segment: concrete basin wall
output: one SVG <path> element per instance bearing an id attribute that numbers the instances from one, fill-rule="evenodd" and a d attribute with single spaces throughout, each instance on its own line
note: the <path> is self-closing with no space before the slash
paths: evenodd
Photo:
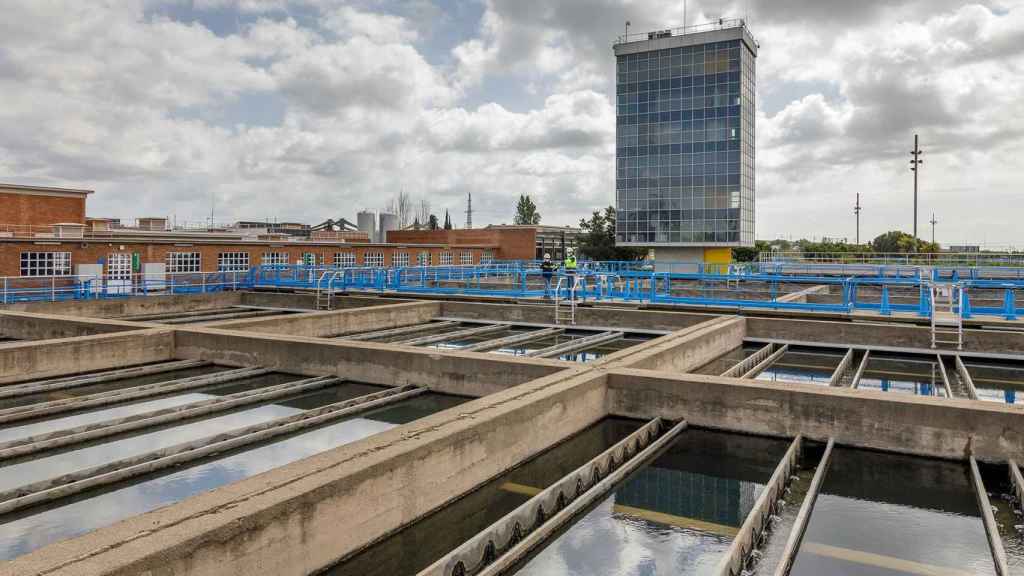
<path id="1" fill-rule="evenodd" d="M 447 351 L 443 354 L 433 350 L 367 342 L 351 342 L 287 336 L 245 334 L 217 329 L 178 330 L 175 337 L 175 355 L 182 359 L 197 358 L 234 366 L 263 366 L 283 371 L 307 375 L 336 375 L 356 381 L 392 386 L 409 384 L 428 387 L 439 392 L 475 397 L 485 396 L 565 369 L 573 364 L 555 360 L 523 359 L 484 353 L 463 353 Z"/>
<path id="2" fill-rule="evenodd" d="M 602 359 L 605 364 L 614 363 L 618 366 L 658 370 L 680 373 L 689 372 L 709 362 L 732 349 L 741 345 L 746 334 L 745 318 L 735 316 L 731 317 L 718 317 L 702 323 L 618 352 Z"/>
<path id="3" fill-rule="evenodd" d="M 242 298 L 240 292 L 218 292 L 202 294 L 181 294 L 161 296 L 144 296 L 95 300 L 73 300 L 54 302 L 17 303 L 0 306 L 0 310 L 27 311 L 37 313 L 96 318 L 112 318 L 121 316 L 183 312 L 197 309 L 222 308 L 238 305 Z"/>
<path id="4" fill-rule="evenodd" d="M 227 320 L 209 324 L 219 328 L 273 334 L 319 337 L 331 336 L 385 329 L 427 322 L 440 314 L 440 303 L 424 301 L 416 302 L 382 305 L 372 307 L 313 312 L 278 316 L 258 319 Z"/>
<path id="5" fill-rule="evenodd" d="M 891 393 L 825 387 L 793 383 L 763 383 L 752 380 L 696 375 L 673 376 L 647 370 L 620 369 L 609 372 L 609 411 L 616 415 L 685 419 L 693 425 L 786 437 L 802 434 L 806 437 L 823 441 L 832 436 L 840 444 L 948 459 L 962 459 L 971 454 L 982 460 L 1003 461 L 1024 456 L 1024 407 L 955 399 L 904 396 Z"/>
<path id="6" fill-rule="evenodd" d="M 602 304 L 593 306 L 581 305 L 576 308 L 576 323 L 580 326 L 595 326 L 600 327 L 673 331 L 689 327 L 714 318 L 715 314 L 673 311 L 669 312 L 653 312 L 631 308 L 621 308 Z M 442 316 L 446 317 L 544 324 L 554 324 L 554 307 L 550 306 L 526 304 L 514 305 L 446 301 L 441 303 Z"/>
<path id="7" fill-rule="evenodd" d="M 196 576 L 305 576 L 329 565 L 451 501 L 511 467 L 592 424 L 605 415 L 605 376 L 578 370 L 573 374 L 559 374 L 489 396 L 198 496 L 43 549 L 0 565 L 0 576 L 109 576 L 186 574 Z"/>
<path id="8" fill-rule="evenodd" d="M 10 344 L 0 347 L 0 384 L 68 375 L 86 371 L 119 368 L 126 366 L 174 359 L 174 336 L 172 330 L 154 329 L 85 337 Z"/>
<path id="9" fill-rule="evenodd" d="M 0 311 L 0 335 L 21 340 L 40 340 L 93 335 L 140 329 L 139 324 L 115 320 L 91 319 L 69 316 L 11 311 Z"/>

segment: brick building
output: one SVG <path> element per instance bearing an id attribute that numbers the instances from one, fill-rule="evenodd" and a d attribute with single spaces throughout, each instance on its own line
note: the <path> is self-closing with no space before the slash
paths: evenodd
<path id="1" fill-rule="evenodd" d="M 361 266 L 458 265 L 474 264 L 494 256 L 497 244 L 451 241 L 447 237 L 411 238 L 384 244 L 365 242 L 363 233 L 343 233 L 316 235 L 312 239 L 248 228 L 231 231 L 196 232 L 169 229 L 165 218 L 140 218 L 136 227 L 121 227 L 116 220 L 85 217 L 85 200 L 92 191 L 0 184 L 0 276 L 19 277 L 79 275 L 84 266 L 95 274 L 97 266 L 108 276 L 141 272 L 149 265 L 161 265 L 166 274 L 247 270 L 250 266 L 293 264 L 300 262 L 320 265 Z"/>
<path id="2" fill-rule="evenodd" d="M 423 243 L 442 244 L 457 249 L 479 249 L 492 254 L 494 259 L 503 260 L 528 260 L 541 259 L 544 253 L 550 253 L 554 259 L 564 258 L 563 245 L 567 249 L 575 249 L 577 245 L 577 237 L 581 232 L 576 228 L 535 225 L 492 225 L 485 228 L 474 229 L 432 230 L 396 230 L 387 232 L 387 241 L 395 243 L 419 244 Z"/>

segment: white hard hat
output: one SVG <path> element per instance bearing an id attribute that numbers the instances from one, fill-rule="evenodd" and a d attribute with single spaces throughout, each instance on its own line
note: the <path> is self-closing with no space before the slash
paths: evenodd
<path id="1" fill-rule="evenodd" d="M 550 259 L 551 257 L 550 253 L 545 253 L 544 256 L 545 259 Z"/>

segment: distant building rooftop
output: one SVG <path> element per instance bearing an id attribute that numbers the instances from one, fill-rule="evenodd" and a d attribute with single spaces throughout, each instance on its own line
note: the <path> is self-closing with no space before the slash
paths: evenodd
<path id="1" fill-rule="evenodd" d="M 94 191 L 90 190 L 40 186 L 10 184 L 0 183 L 0 192 L 15 193 L 22 193 L 42 195 L 50 195 L 65 196 L 69 195 L 84 196 L 94 193 Z"/>

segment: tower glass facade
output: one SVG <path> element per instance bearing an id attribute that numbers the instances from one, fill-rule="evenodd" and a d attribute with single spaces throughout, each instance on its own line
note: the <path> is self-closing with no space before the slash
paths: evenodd
<path id="1" fill-rule="evenodd" d="M 617 69 L 616 192 L 617 219 L 616 240 L 618 244 L 644 246 L 738 246 L 754 244 L 754 117 L 756 45 L 742 24 L 736 28 L 616 44 Z"/>

